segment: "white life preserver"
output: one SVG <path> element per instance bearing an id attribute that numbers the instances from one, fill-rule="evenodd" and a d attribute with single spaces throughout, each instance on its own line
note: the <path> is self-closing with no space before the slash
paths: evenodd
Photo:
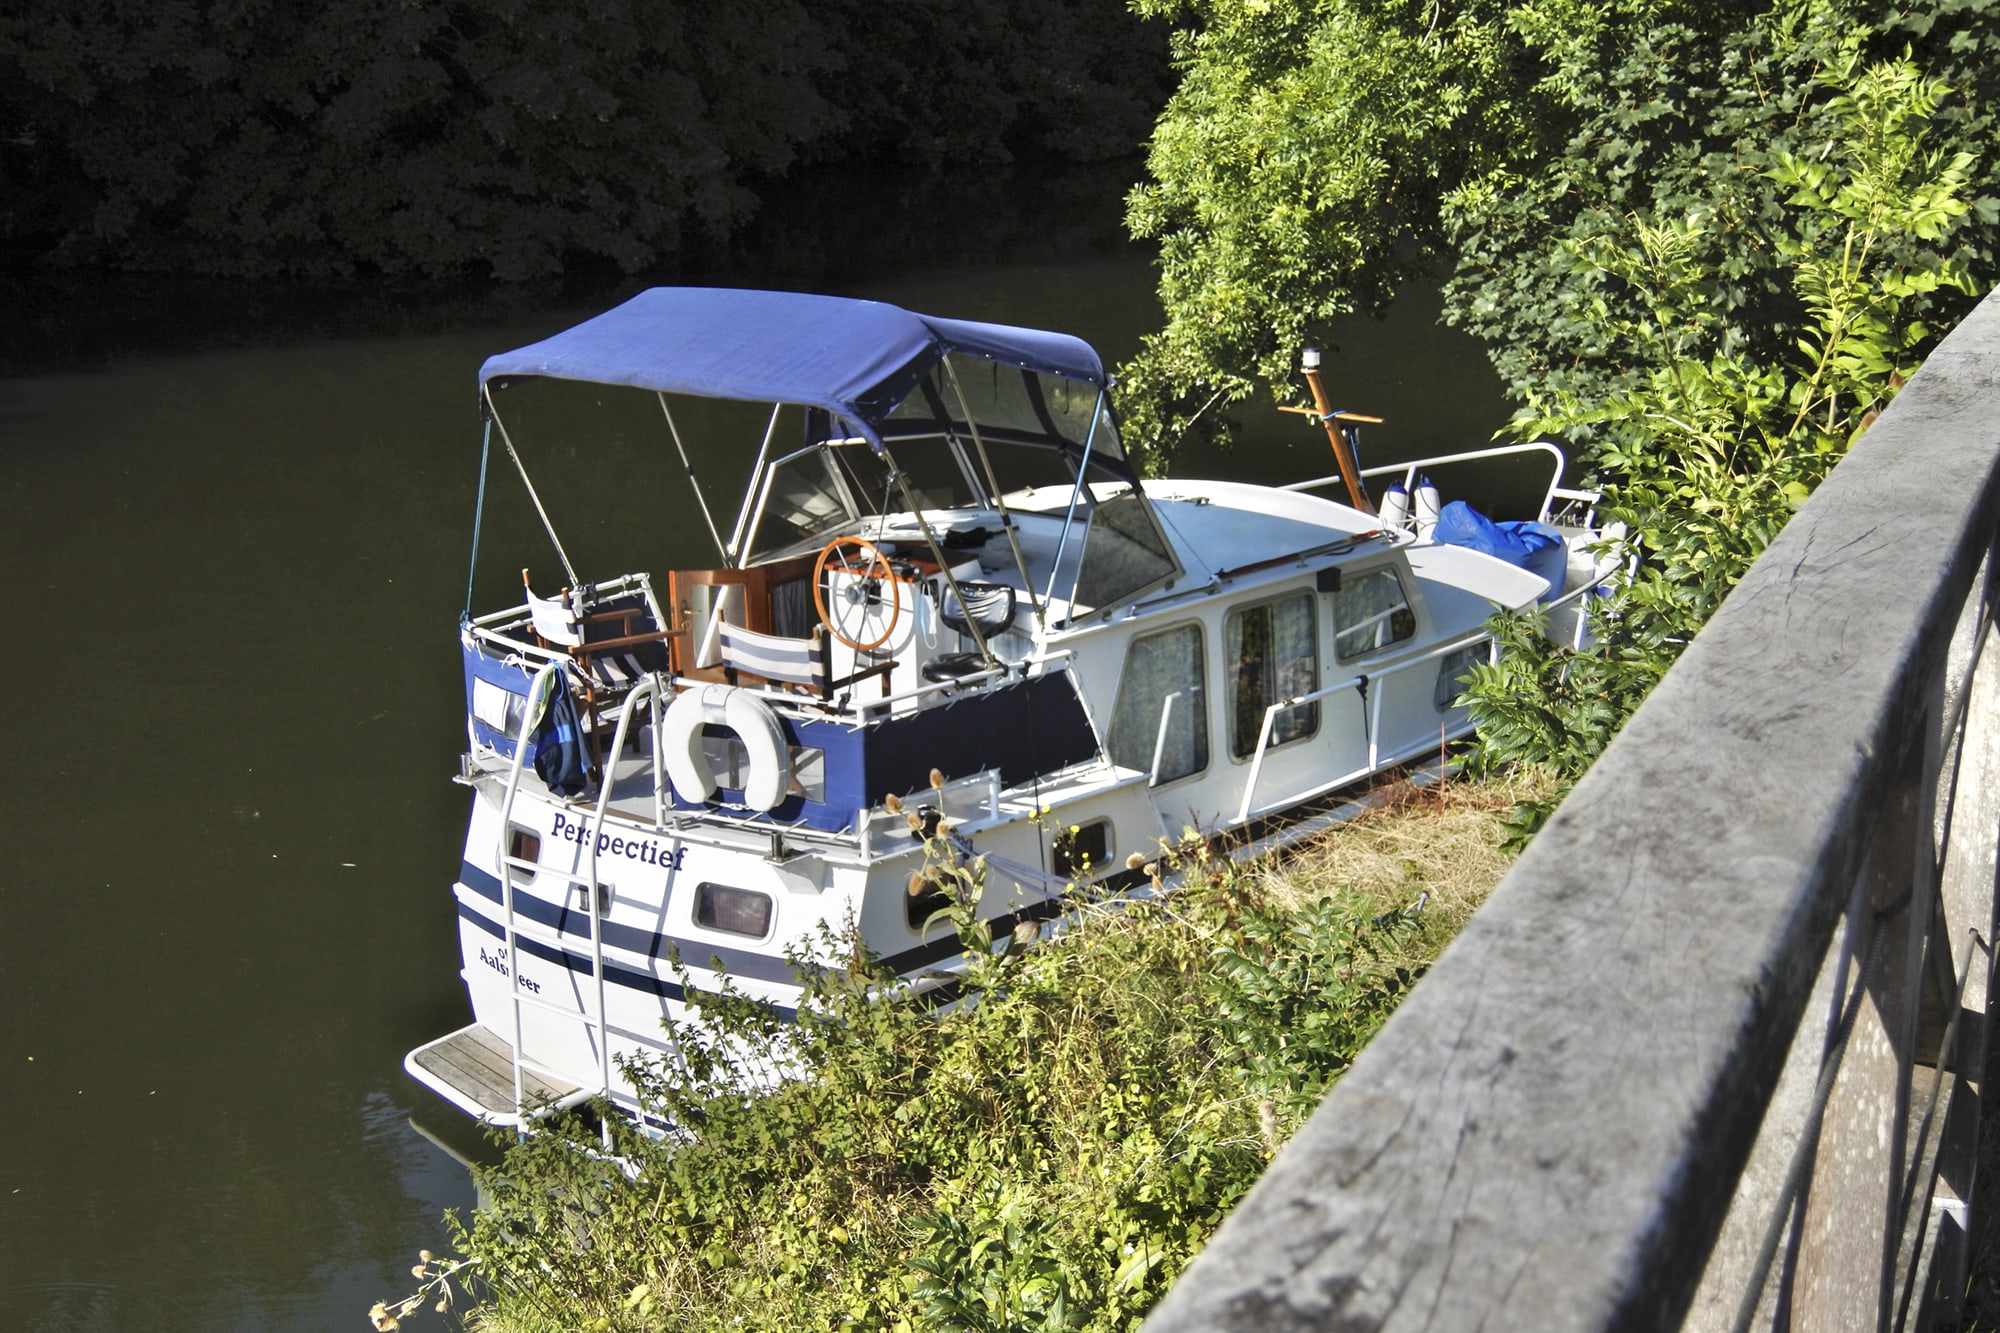
<path id="1" fill-rule="evenodd" d="M 661 742 L 666 771 L 676 794 L 685 801 L 707 801 L 714 796 L 719 786 L 702 744 L 703 725 L 722 725 L 735 732 L 747 750 L 747 772 L 743 793 L 744 805 L 761 812 L 773 809 L 787 797 L 791 777 L 790 751 L 781 725 L 772 710 L 752 691 L 724 684 L 711 684 L 683 690 L 668 707 L 661 722 Z"/>

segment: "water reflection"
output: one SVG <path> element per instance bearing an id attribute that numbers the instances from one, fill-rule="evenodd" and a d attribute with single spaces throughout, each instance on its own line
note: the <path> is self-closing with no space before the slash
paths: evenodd
<path id="1" fill-rule="evenodd" d="M 0 382 L 0 559 L 12 597 L 12 630 L 0 666 L 8 716 L 0 955 L 0 1255 L 0 1327 L 33 1330 L 350 1328 L 376 1299 L 403 1291 L 418 1248 L 440 1245 L 442 1211 L 475 1202 L 457 1154 L 479 1149 L 461 1120 L 430 1138 L 440 1118 L 399 1070 L 403 1052 L 466 1021 L 449 893 L 464 819 L 463 792 L 448 781 L 463 739 L 454 628 L 463 601 L 478 448 L 474 373 L 484 356 L 571 323 L 573 311 L 530 324 L 458 335 L 156 359 L 99 373 Z M 1129 260 L 947 273 L 870 287 L 866 293 L 938 313 L 1068 328 L 1121 358 L 1155 318 L 1148 265 Z M 1427 332 L 1413 316 L 1414 349 L 1354 375 L 1371 411 L 1396 418 L 1401 393 L 1414 437 L 1484 435 L 1503 415 L 1484 369 L 1465 355 L 1425 366 Z M 565 534 L 579 563 L 610 568 L 631 540 L 654 543 L 643 565 L 666 569 L 679 541 L 707 542 L 700 524 L 642 508 L 609 520 L 592 500 L 616 492 L 600 465 L 554 459 Z M 1185 459 L 1182 470 L 1256 476 L 1319 469 L 1325 446 L 1283 422 L 1285 441 L 1229 460 Z M 532 528 L 493 537 L 482 565 L 498 579 L 551 556 Z"/>

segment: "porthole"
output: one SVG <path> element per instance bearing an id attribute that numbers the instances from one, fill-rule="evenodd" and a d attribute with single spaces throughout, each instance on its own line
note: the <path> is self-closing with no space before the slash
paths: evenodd
<path id="1" fill-rule="evenodd" d="M 1068 881 L 1084 883 L 1103 874 L 1108 869 L 1111 830 L 1109 821 L 1101 819 L 1072 828 L 1064 827 L 1052 841 L 1052 867 L 1057 876 Z"/>
<path id="2" fill-rule="evenodd" d="M 516 883 L 524 883 L 534 878 L 539 858 L 540 837 L 538 833 L 519 826 L 509 825 L 507 874 Z"/>
<path id="3" fill-rule="evenodd" d="M 953 906 L 953 898 L 944 888 L 934 881 L 927 880 L 905 896 L 906 922 L 911 931 L 921 933 L 937 915 Z"/>

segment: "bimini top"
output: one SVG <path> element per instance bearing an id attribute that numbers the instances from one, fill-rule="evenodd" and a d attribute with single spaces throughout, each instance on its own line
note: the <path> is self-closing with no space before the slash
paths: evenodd
<path id="1" fill-rule="evenodd" d="M 1103 387 L 1107 380 L 1099 357 L 1087 343 L 1069 335 L 1002 325 L 929 317 L 881 302 L 796 293 L 712 288 L 655 288 L 551 338 L 489 358 L 481 368 L 481 387 L 512 376 L 545 376 L 720 398 L 791 403 L 824 408 L 850 421 L 879 444 L 878 424 L 946 353 L 960 353 Z"/>

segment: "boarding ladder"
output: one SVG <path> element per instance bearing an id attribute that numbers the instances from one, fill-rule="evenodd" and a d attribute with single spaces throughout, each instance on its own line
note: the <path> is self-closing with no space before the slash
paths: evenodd
<path id="1" fill-rule="evenodd" d="M 512 1068 L 514 1124 L 521 1128 L 530 1114 L 526 1090 L 530 1074 L 548 1082 L 565 1083 L 565 1076 L 533 1061 L 524 1054 L 523 1012 L 533 1006 L 567 1021 L 581 1021 L 598 1055 L 598 1086 L 578 1089 L 561 1098 L 557 1106 L 573 1105 L 597 1095 L 637 1115 L 637 1100 L 613 1085 L 609 1041 L 614 1037 L 666 1051 L 659 1037 L 612 1026 L 607 1017 L 603 921 L 610 908 L 597 874 L 599 837 L 609 808 L 612 783 L 608 768 L 602 777 L 594 810 L 584 838 L 580 869 L 570 872 L 514 856 L 510 846 L 512 814 L 536 717 L 533 709 L 526 710 L 515 743 L 502 803 L 496 860 L 501 870 L 503 930 L 509 961 L 507 974 L 511 1005 L 512 1031 L 509 1053 Z M 594 989 L 594 1011 L 579 1012 L 525 990 L 521 985 L 514 890 L 516 872 L 564 877 L 571 892 L 582 891 L 591 923 L 590 955 Z M 623 749 L 639 704 L 661 693 L 660 674 L 649 673 L 633 688 L 621 704 L 609 754 L 614 762 Z M 540 698 L 545 688 L 567 688 L 563 660 L 546 663 L 534 677 L 528 698 Z M 662 755 L 658 743 L 652 746 L 656 807 L 664 802 L 665 780 Z M 656 808 L 655 824 L 664 827 L 664 810 Z"/>

